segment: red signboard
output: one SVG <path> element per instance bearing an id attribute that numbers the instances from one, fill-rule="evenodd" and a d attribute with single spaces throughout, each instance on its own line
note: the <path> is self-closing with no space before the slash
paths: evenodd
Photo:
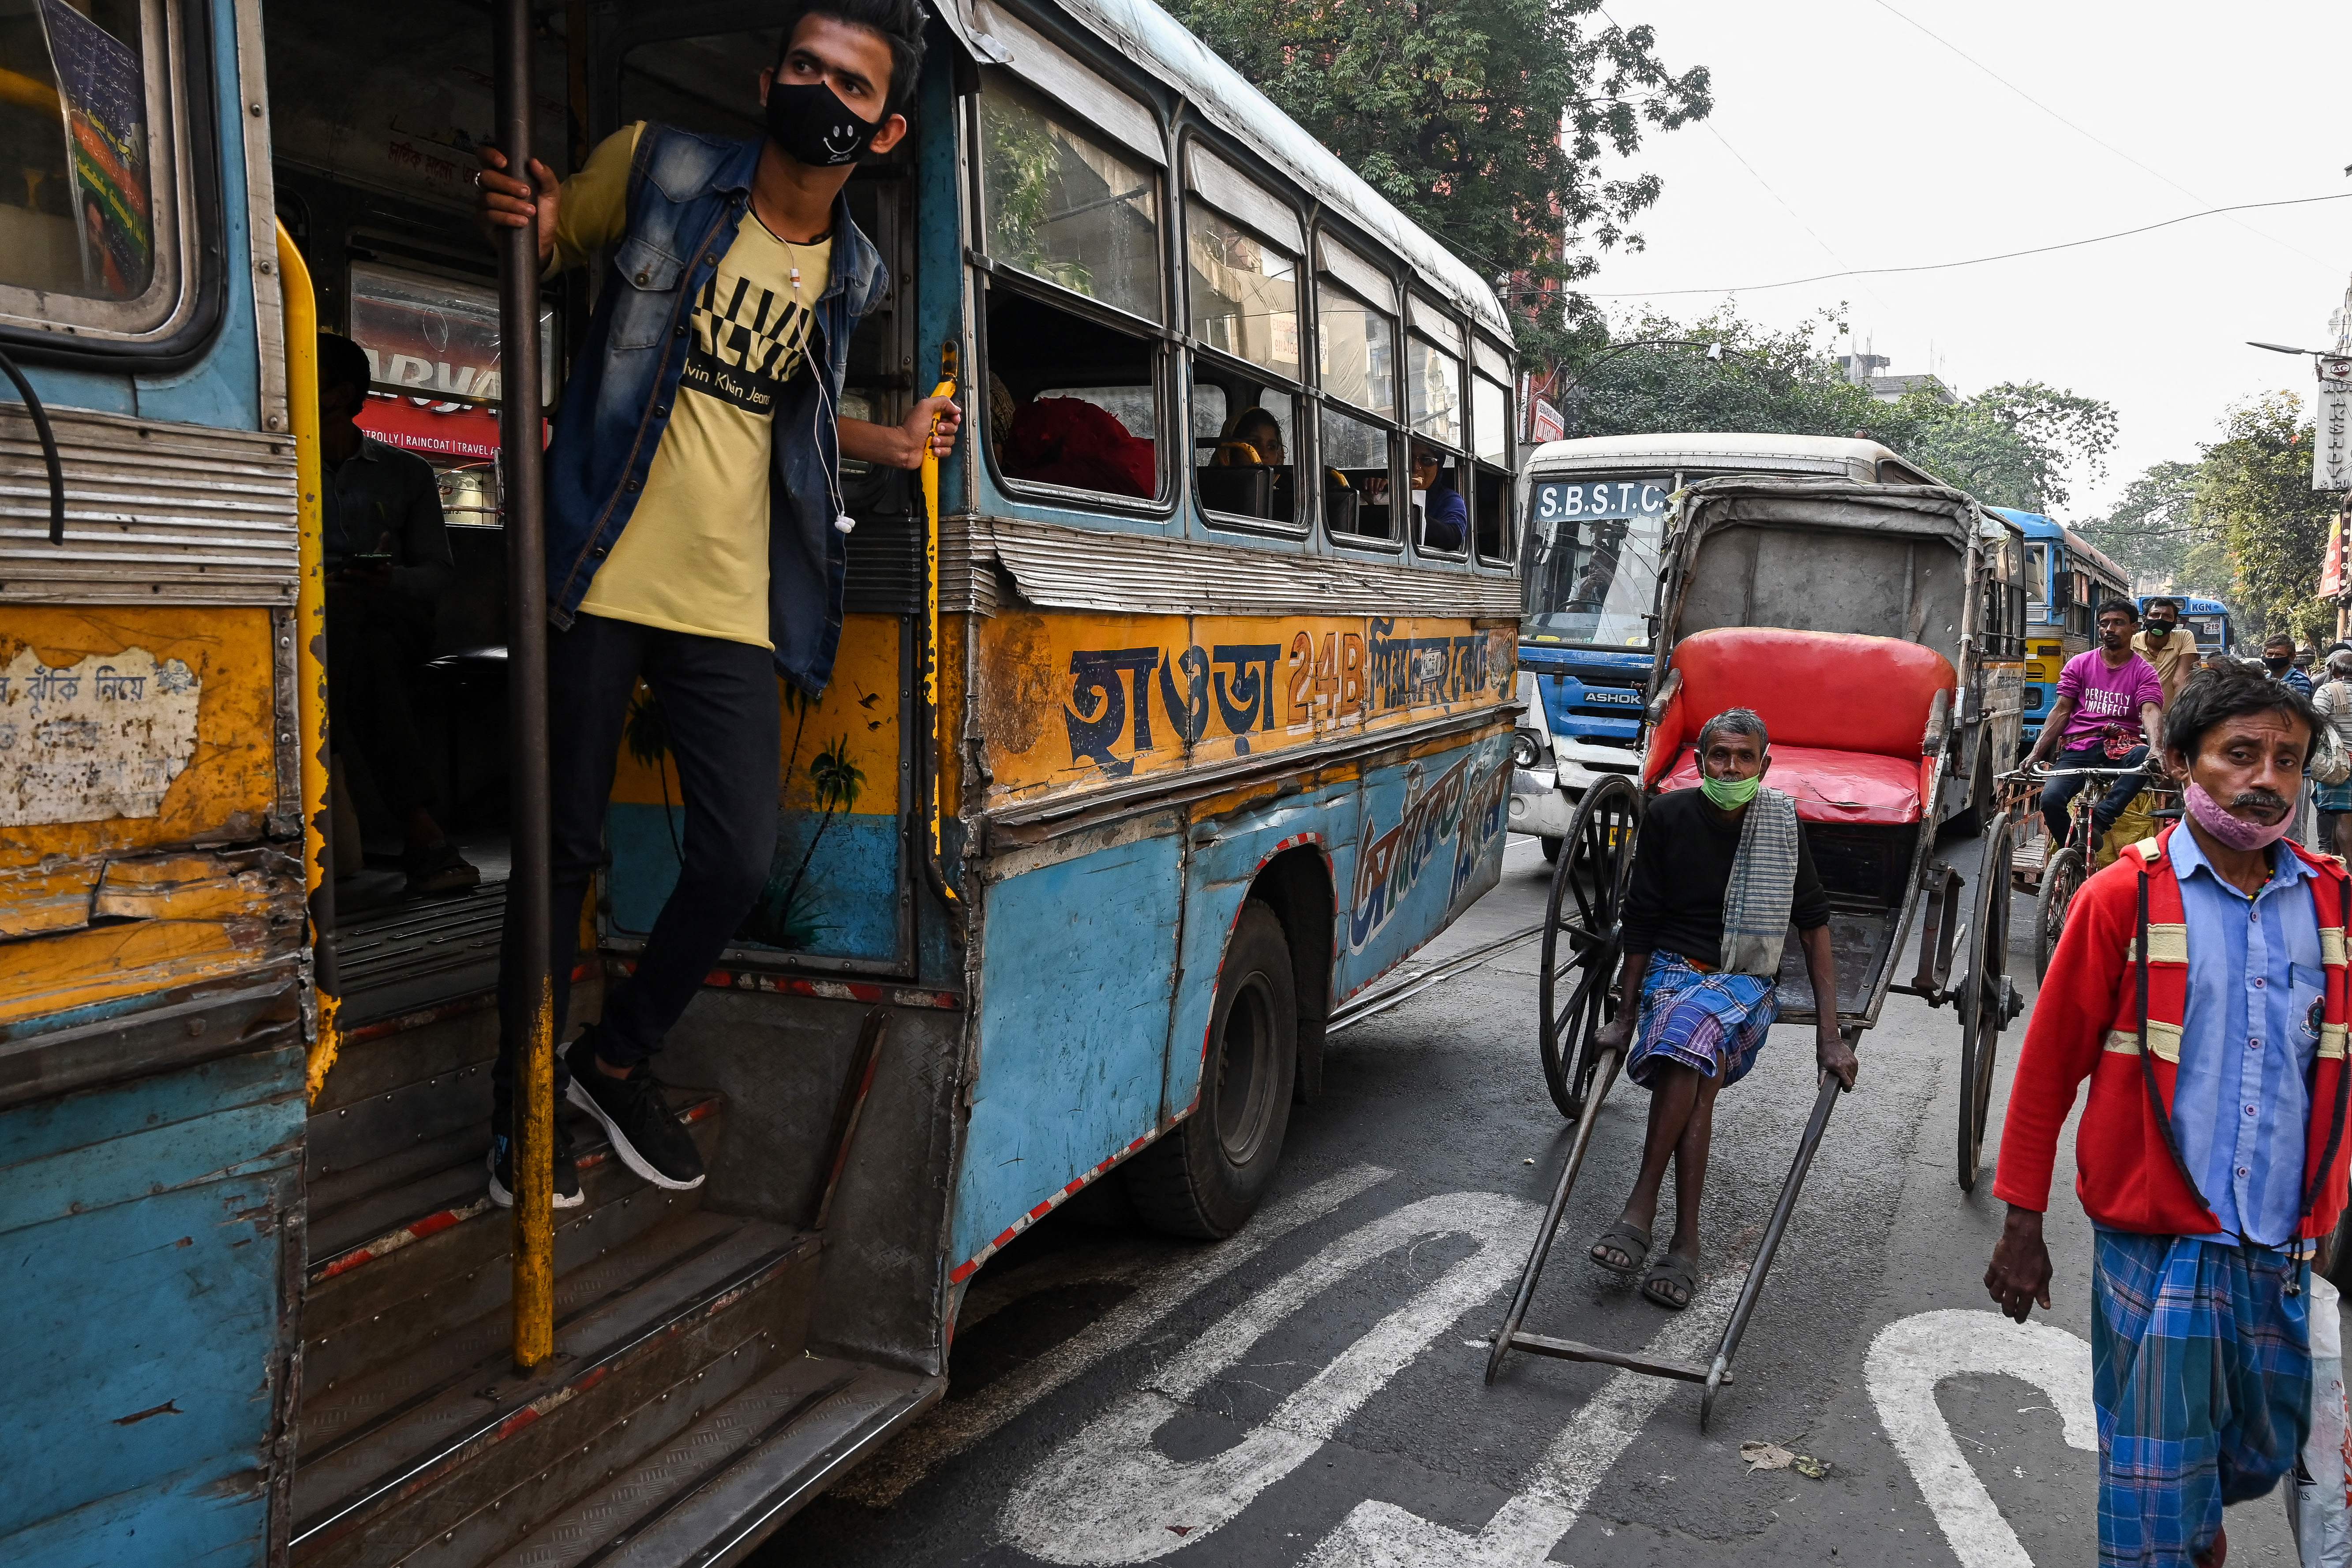
<path id="1" fill-rule="evenodd" d="M 2318 597 L 2322 599 L 2335 599 L 2344 591 L 2345 518 L 2340 514 L 2332 523 L 2318 588 Z"/>
<path id="2" fill-rule="evenodd" d="M 488 460 L 499 456 L 499 421 L 497 411 L 466 405 L 448 412 L 417 400 L 372 394 L 356 419 L 362 428 L 380 441 L 436 460 Z"/>

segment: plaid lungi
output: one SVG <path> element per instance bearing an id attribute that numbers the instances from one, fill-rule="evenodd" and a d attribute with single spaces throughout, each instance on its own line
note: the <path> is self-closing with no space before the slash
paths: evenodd
<path id="1" fill-rule="evenodd" d="M 2308 1260 L 2280 1249 L 2099 1229 L 2094 1252 L 2093 1392 L 2100 1440 L 2099 1562 L 2107 1568 L 2187 1568 L 2221 1530 L 2224 1505 L 2263 1496 L 2293 1469 L 2306 1434 L 2310 1386 Z"/>
<path id="2" fill-rule="evenodd" d="M 1661 1065 L 1680 1064 L 1710 1078 L 1721 1076 L 1726 1088 L 1748 1073 L 1776 1015 L 1776 977 L 1700 969 L 1680 954 L 1662 949 L 1652 952 L 1643 979 L 1638 1030 L 1625 1073 L 1644 1089 L 1651 1088 Z"/>

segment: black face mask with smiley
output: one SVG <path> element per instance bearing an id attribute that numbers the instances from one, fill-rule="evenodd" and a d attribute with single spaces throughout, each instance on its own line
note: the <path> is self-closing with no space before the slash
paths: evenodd
<path id="1" fill-rule="evenodd" d="M 810 167 L 832 167 L 854 163 L 865 152 L 879 127 L 858 117 L 825 82 L 790 85 L 778 81 L 771 86 L 765 104 L 767 133 L 789 157 Z"/>

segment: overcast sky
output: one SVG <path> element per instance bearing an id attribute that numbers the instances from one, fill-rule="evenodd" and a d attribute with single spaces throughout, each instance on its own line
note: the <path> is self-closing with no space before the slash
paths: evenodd
<path id="1" fill-rule="evenodd" d="M 1669 66 L 1708 65 L 1717 105 L 1709 120 L 1647 141 L 1634 163 L 1663 177 L 1664 197 L 1640 222 L 1646 250 L 1607 255 L 1588 288 L 1617 317 L 1647 302 L 1688 320 L 1732 298 L 1744 316 L 1780 327 L 1844 301 L 1855 335 L 1903 374 L 1933 370 L 1964 395 L 2005 381 L 2036 379 L 2108 401 L 2119 412 L 2119 442 L 2103 482 L 2079 475 L 2066 520 L 2098 515 L 2129 478 L 2163 458 L 2193 458 L 2230 403 L 2274 388 L 2310 389 L 2309 363 L 2244 347 L 2249 338 L 2321 348 L 2352 269 L 2352 199 L 2221 216 L 2045 256 L 1939 271 L 1759 289 L 1748 287 L 1851 268 L 1938 262 L 2088 237 L 2229 204 L 2352 193 L 2352 115 L 2346 114 L 2352 5 L 2305 0 L 2228 6 L 2041 0 L 1608 0 L 1616 21 L 1652 24 Z M 1907 16 L 2021 90 L 2015 91 L 1904 19 Z"/>

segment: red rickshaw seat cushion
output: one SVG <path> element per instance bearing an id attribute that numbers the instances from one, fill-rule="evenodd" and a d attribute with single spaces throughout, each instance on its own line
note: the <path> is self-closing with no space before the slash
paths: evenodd
<path id="1" fill-rule="evenodd" d="M 1770 734 L 1773 763 L 1766 782 L 1796 796 L 1801 817 L 1810 821 L 1900 825 L 1918 822 L 1932 761 L 1924 755 L 1925 732 L 1937 692 L 1958 684 L 1951 662 L 1931 648 L 1899 639 L 1767 627 L 1724 627 L 1696 633 L 1675 645 L 1670 667 L 1682 672 L 1682 686 L 1653 740 L 1652 758 L 1667 759 L 1661 788 L 1696 787 L 1698 769 L 1691 745 L 1705 720 L 1733 707 L 1757 710 Z"/>
<path id="2" fill-rule="evenodd" d="M 1813 822 L 1900 826 L 1918 823 L 1922 816 L 1923 768 L 1919 763 L 1866 753 L 1783 744 L 1775 739 L 1770 749 L 1771 762 L 1765 784 L 1794 796 L 1800 819 Z M 1696 748 L 1685 743 L 1673 768 L 1658 786 L 1667 790 L 1696 788 L 1700 781 Z"/>

